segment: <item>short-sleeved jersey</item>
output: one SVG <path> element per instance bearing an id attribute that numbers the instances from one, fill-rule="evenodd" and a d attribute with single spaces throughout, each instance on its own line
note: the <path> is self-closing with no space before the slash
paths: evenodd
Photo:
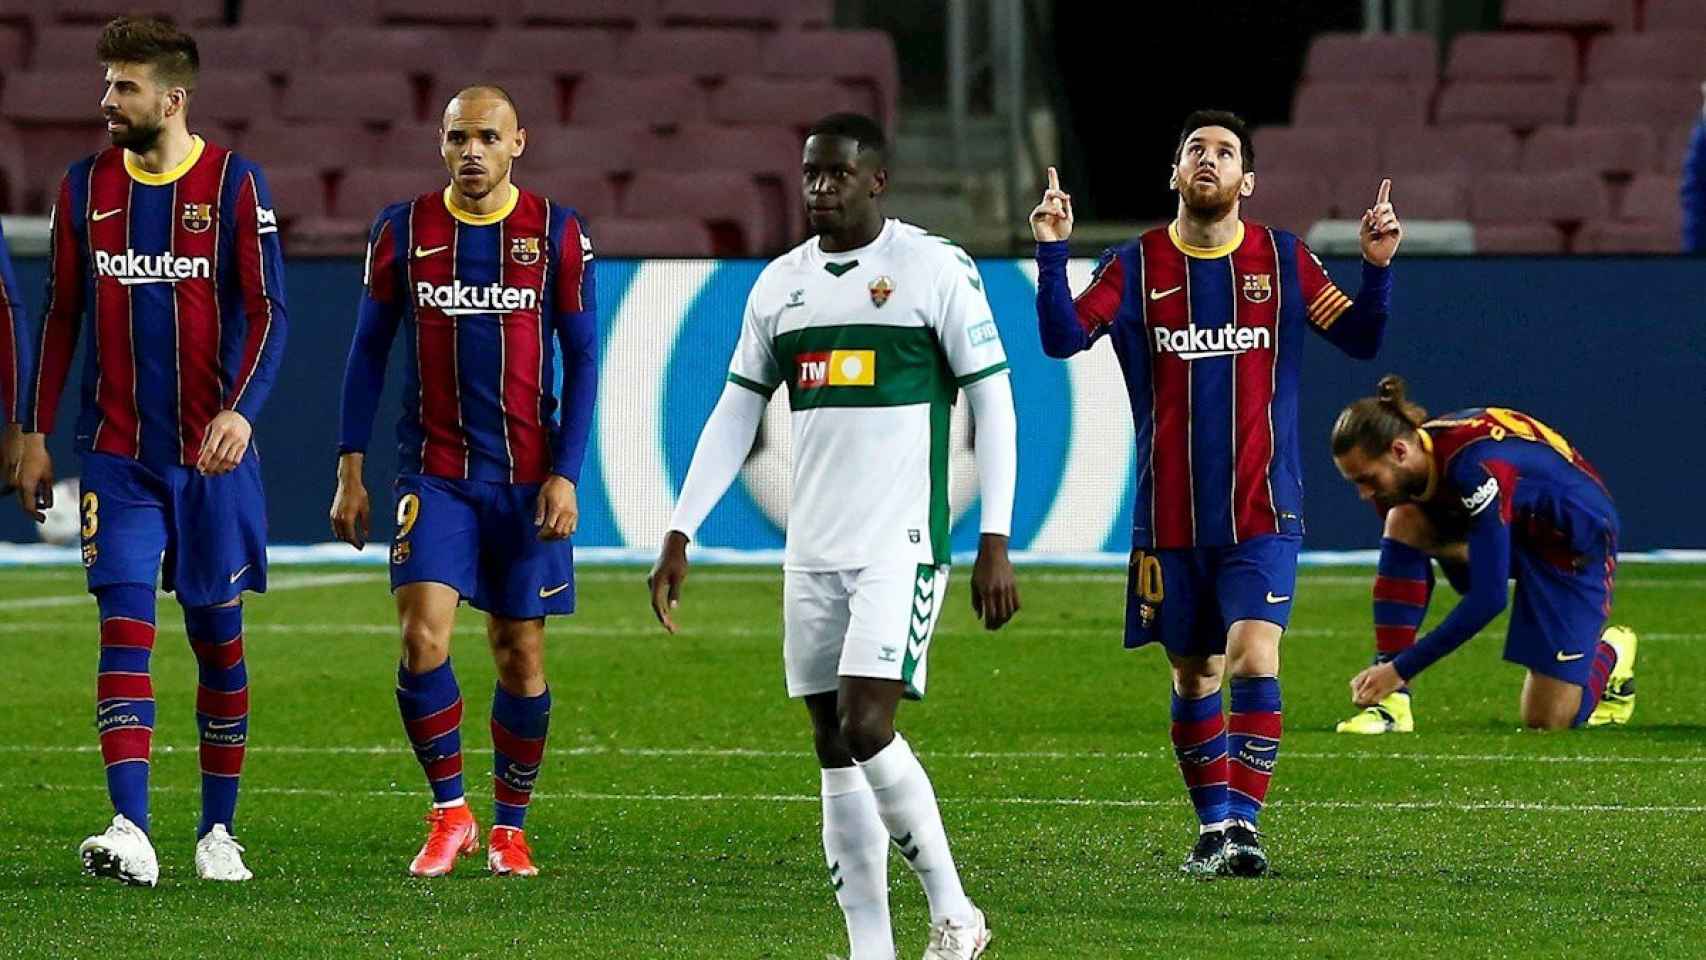
<path id="1" fill-rule="evenodd" d="M 155 175 L 141 168 L 127 151 L 111 147 L 72 165 L 61 184 L 53 210 L 49 282 L 32 372 L 18 417 L 26 431 L 50 431 L 86 314 L 89 320 L 77 438 L 79 449 L 126 456 L 154 466 L 195 464 L 210 420 L 223 410 L 234 410 L 253 424 L 282 361 L 286 327 L 283 263 L 275 211 L 260 167 L 232 152 L 194 137 L 191 153 L 176 168 Z"/>
<path id="2" fill-rule="evenodd" d="M 870 245 L 840 253 L 824 253 L 815 238 L 768 264 L 750 293 L 728 380 L 767 396 L 780 384 L 788 386 L 793 450 L 792 500 L 787 525 L 785 568 L 806 571 L 850 570 L 881 562 L 947 563 L 949 559 L 948 432 L 951 408 L 960 388 L 1007 370 L 1006 358 L 975 263 L 959 246 L 892 218 Z"/>
<path id="3" fill-rule="evenodd" d="M 21 404 L 20 394 L 27 380 L 31 351 L 28 335 L 25 330 L 25 311 L 3 233 L 0 233 L 0 425 L 16 421 Z"/>

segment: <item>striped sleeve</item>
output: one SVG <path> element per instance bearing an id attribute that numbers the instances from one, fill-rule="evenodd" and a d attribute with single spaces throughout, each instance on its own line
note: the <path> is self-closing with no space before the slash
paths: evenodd
<path id="1" fill-rule="evenodd" d="M 364 269 L 364 291 L 357 309 L 357 319 L 341 389 L 339 442 L 338 453 L 365 452 L 371 439 L 372 427 L 384 383 L 387 360 L 402 320 L 404 309 L 398 293 L 399 273 L 397 266 L 397 231 L 393 224 L 392 207 L 382 212 L 372 227 Z"/>
<path id="2" fill-rule="evenodd" d="M 237 187 L 233 243 L 246 327 L 243 345 L 223 408 L 236 411 L 252 424 L 265 401 L 281 363 L 286 335 L 286 316 L 282 250 L 278 234 L 277 217 L 266 181 L 258 167 L 246 164 Z"/>
<path id="3" fill-rule="evenodd" d="M 551 318 L 558 342 L 563 372 L 560 427 L 554 440 L 553 472 L 578 484 L 592 425 L 598 382 L 598 344 L 592 243 L 585 223 L 572 210 L 564 219 L 559 249 L 557 304 Z"/>
<path id="4" fill-rule="evenodd" d="M 82 249 L 75 226 L 81 215 L 74 206 L 71 174 L 61 184 L 51 216 L 50 261 L 41 324 L 33 336 L 34 350 L 19 408 L 16 415 L 25 432 L 48 432 L 52 429 L 59 400 L 70 371 L 83 318 L 85 265 Z"/>
<path id="5" fill-rule="evenodd" d="M 1297 245 L 1298 253 L 1298 274 L 1309 324 L 1325 332 L 1352 306 L 1352 300 L 1341 291 L 1327 274 L 1319 259 L 1300 240 Z"/>

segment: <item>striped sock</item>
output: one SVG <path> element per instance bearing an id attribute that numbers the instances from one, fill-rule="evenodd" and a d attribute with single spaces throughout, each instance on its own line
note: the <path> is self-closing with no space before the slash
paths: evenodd
<path id="1" fill-rule="evenodd" d="M 245 758 L 249 715 L 249 697 L 244 649 L 241 605 L 187 608 L 183 611 L 186 631 L 198 664 L 198 685 L 196 703 L 196 722 L 200 739 L 199 755 L 202 784 L 202 812 L 196 835 L 204 836 L 217 824 L 223 824 L 232 833 L 241 772 Z"/>
<path id="2" fill-rule="evenodd" d="M 1175 689 L 1171 699 L 1171 736 L 1179 766 L 1200 823 L 1205 826 L 1219 824 L 1228 819 L 1228 743 L 1221 690 L 1196 699 L 1185 699 Z"/>
<path id="3" fill-rule="evenodd" d="M 1608 643 L 1602 640 L 1597 644 L 1587 683 L 1584 688 L 1580 706 L 1573 726 L 1583 726 L 1593 712 L 1601 700 L 1616 662 L 1616 650 Z"/>
<path id="4" fill-rule="evenodd" d="M 464 796 L 460 731 L 463 703 L 449 657 L 439 667 L 420 674 L 410 673 L 405 666 L 399 666 L 396 696 L 408 739 L 428 779 L 436 804 L 449 806 L 461 801 Z"/>
<path id="5" fill-rule="evenodd" d="M 1390 538 L 1382 538 L 1377 573 L 1373 588 L 1373 618 L 1376 646 L 1375 664 L 1388 662 L 1413 645 L 1427 610 L 1434 584 L 1432 565 L 1427 555 L 1419 549 Z M 1400 692 L 1409 693 L 1407 685 L 1400 688 Z"/>
<path id="6" fill-rule="evenodd" d="M 148 795 L 151 743 L 155 717 L 155 703 L 150 674 L 151 653 L 155 639 L 155 597 L 153 588 L 134 584 L 117 584 L 95 590 L 100 616 L 100 649 L 97 682 L 97 728 L 110 799 L 115 810 L 146 833 L 150 828 Z"/>
<path id="7" fill-rule="evenodd" d="M 1228 744 L 1231 757 L 1229 773 L 1229 816 L 1255 825 L 1264 804 L 1271 777 L 1275 768 L 1282 729 L 1282 706 L 1279 679 L 1274 676 L 1232 677 Z"/>
<path id="8" fill-rule="evenodd" d="M 494 747 L 494 825 L 523 829 L 528 806 L 541 763 L 547 735 L 551 702 L 549 689 L 534 697 L 522 697 L 506 691 L 500 683 L 494 689 L 491 717 L 491 731 Z"/>

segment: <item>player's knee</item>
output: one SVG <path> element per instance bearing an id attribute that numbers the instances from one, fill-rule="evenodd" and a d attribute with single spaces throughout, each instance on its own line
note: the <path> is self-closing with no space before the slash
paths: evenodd
<path id="1" fill-rule="evenodd" d="M 423 673 L 438 667 L 449 657 L 450 640 L 448 631 L 439 629 L 424 620 L 406 619 L 402 625 L 402 657 L 405 667 L 412 673 Z"/>
<path id="2" fill-rule="evenodd" d="M 1213 694 L 1221 685 L 1221 663 L 1215 658 L 1175 658 L 1171 665 L 1174 690 L 1185 699 L 1196 699 Z"/>
<path id="3" fill-rule="evenodd" d="M 1412 504 L 1404 504 L 1392 508 L 1387 512 L 1384 523 L 1383 536 L 1412 547 L 1424 549 L 1430 545 L 1433 539 L 1431 523 L 1420 508 Z"/>
<path id="4" fill-rule="evenodd" d="M 839 728 L 841 739 L 854 758 L 866 760 L 878 753 L 892 741 L 894 736 L 893 717 L 875 704 L 854 703 L 844 705 L 840 717 Z"/>

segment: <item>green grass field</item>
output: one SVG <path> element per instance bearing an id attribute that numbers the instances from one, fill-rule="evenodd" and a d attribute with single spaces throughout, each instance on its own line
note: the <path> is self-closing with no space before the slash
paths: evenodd
<path id="1" fill-rule="evenodd" d="M 0 957 L 337 957 L 810 958 L 845 952 L 844 929 L 824 872 L 807 715 L 781 691 L 778 572 L 751 568 L 698 569 L 689 582 L 677 638 L 655 629 L 637 569 L 583 569 L 580 615 L 550 627 L 553 733 L 528 826 L 544 874 L 535 881 L 493 880 L 476 859 L 443 881 L 411 881 L 403 871 L 423 835 L 427 793 L 402 737 L 392 694 L 396 638 L 383 570 L 275 568 L 274 591 L 247 604 L 252 703 L 251 743 L 237 830 L 257 879 L 234 887 L 197 882 L 191 862 L 198 798 L 193 714 L 194 666 L 176 610 L 165 600 L 154 668 L 159 713 L 154 770 L 154 834 L 164 868 L 158 889 L 132 889 L 81 875 L 75 846 L 110 818 L 93 731 L 94 614 L 77 569 L 0 569 Z M 1121 572 L 1023 570 L 1024 612 L 997 635 L 975 629 L 959 582 L 933 651 L 930 700 L 903 708 L 900 722 L 933 776 L 966 886 L 996 930 L 989 958 L 1702 956 L 1706 894 L 1706 685 L 1705 568 L 1626 565 L 1619 570 L 1618 617 L 1642 633 L 1638 710 L 1629 728 L 1544 735 L 1517 730 L 1518 668 L 1501 663 L 1502 624 L 1435 669 L 1417 688 L 1418 734 L 1353 740 L 1330 732 L 1348 710 L 1347 680 L 1369 657 L 1368 570 L 1305 570 L 1283 656 L 1287 730 L 1264 824 L 1276 868 L 1267 880 L 1190 882 L 1176 872 L 1195 832 L 1167 739 L 1167 684 L 1161 653 L 1120 649 Z M 472 804 L 483 827 L 490 816 L 488 705 L 493 676 L 478 613 L 464 609 L 455 656 L 468 708 L 464 732 Z M 901 956 L 921 954 L 928 921 L 919 887 L 897 857 L 889 870 Z"/>

